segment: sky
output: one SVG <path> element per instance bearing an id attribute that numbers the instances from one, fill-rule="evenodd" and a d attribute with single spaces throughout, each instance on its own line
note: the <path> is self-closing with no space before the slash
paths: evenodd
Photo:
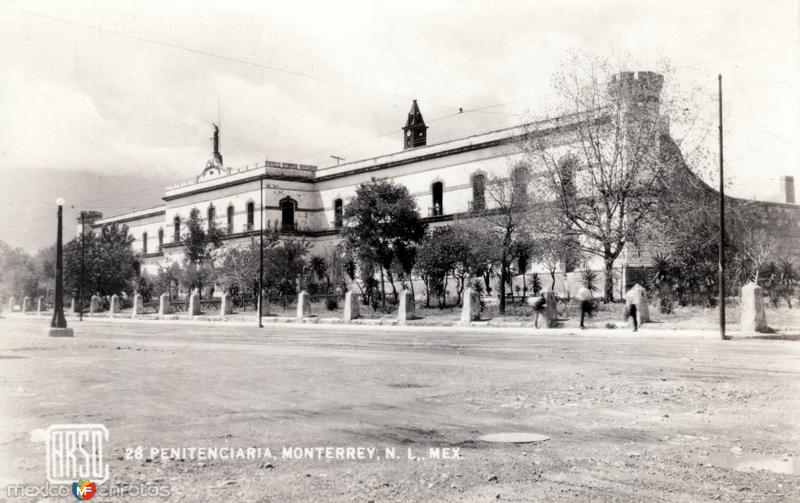
<path id="1" fill-rule="evenodd" d="M 627 55 L 623 64 L 630 70 L 651 70 L 666 58 L 674 69 L 665 85 L 697 90 L 702 144 L 709 155 L 696 161 L 708 167 L 717 163 L 717 74 L 723 74 L 724 100 L 725 173 L 729 193 L 740 197 L 777 200 L 780 175 L 792 175 L 800 182 L 800 2 L 794 1 L 530 1 L 351 1 L 323 2 L 207 1 L 0 1 L 0 201 L 5 211 L 0 223 L 0 240 L 33 251 L 55 241 L 55 198 L 66 199 L 66 235 L 72 235 L 76 212 L 88 208 L 109 215 L 160 205 L 165 185 L 200 174 L 211 152 L 212 121 L 221 124 L 220 148 L 227 166 L 237 168 L 268 160 L 324 165 L 336 164 L 332 154 L 350 160 L 401 150 L 401 130 L 412 99 L 417 99 L 429 126 L 428 144 L 512 125 L 545 115 L 556 99 L 551 78 L 575 49 Z"/>

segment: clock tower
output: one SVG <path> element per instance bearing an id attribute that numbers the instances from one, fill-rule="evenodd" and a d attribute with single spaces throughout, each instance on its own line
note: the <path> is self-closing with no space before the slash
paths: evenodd
<path id="1" fill-rule="evenodd" d="M 417 100 L 413 100 L 412 106 L 409 112 L 406 124 L 403 128 L 404 138 L 404 149 L 407 149 L 426 145 L 427 127 L 417 104 Z"/>

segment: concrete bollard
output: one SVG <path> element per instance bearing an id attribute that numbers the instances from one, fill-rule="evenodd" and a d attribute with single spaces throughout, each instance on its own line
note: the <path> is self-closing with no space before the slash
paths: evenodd
<path id="1" fill-rule="evenodd" d="M 71 300 L 71 312 L 74 314 L 78 314 L 77 303 L 75 298 L 73 297 Z"/>
<path id="2" fill-rule="evenodd" d="M 200 315 L 201 313 L 201 309 L 199 295 L 196 291 L 191 294 L 189 301 L 189 314 L 193 316 Z"/>
<path id="3" fill-rule="evenodd" d="M 545 302 L 545 306 L 543 315 L 545 327 L 551 327 L 557 319 L 557 296 L 553 290 L 546 290 L 541 293 Z"/>
<path id="4" fill-rule="evenodd" d="M 100 308 L 99 302 L 100 300 L 98 296 L 94 294 L 91 298 L 90 302 L 89 313 L 92 314 L 98 313 Z"/>
<path id="5" fill-rule="evenodd" d="M 224 317 L 224 316 L 229 315 L 233 313 L 233 304 L 229 293 L 224 293 L 221 299 L 220 315 Z"/>
<path id="6" fill-rule="evenodd" d="M 143 300 L 141 294 L 134 294 L 132 312 L 131 317 L 134 318 L 142 314 L 143 310 Z"/>
<path id="7" fill-rule="evenodd" d="M 22 310 L 23 313 L 28 312 L 30 309 L 30 297 L 26 295 L 23 299 Z"/>
<path id="8" fill-rule="evenodd" d="M 625 295 L 626 304 L 631 305 L 636 305 L 637 309 L 637 319 L 639 327 L 644 323 L 650 322 L 649 312 L 646 289 L 639 284 L 635 284 Z"/>
<path id="9" fill-rule="evenodd" d="M 297 307 L 297 318 L 301 319 L 307 317 L 311 316 L 311 309 L 309 295 L 307 291 L 303 290 L 298 294 Z"/>
<path id="10" fill-rule="evenodd" d="M 415 307 L 413 294 L 409 290 L 404 290 L 400 293 L 398 315 L 398 325 L 406 325 L 408 320 L 414 319 L 415 315 Z"/>
<path id="11" fill-rule="evenodd" d="M 169 303 L 169 297 L 167 293 L 162 293 L 159 298 L 159 316 L 164 316 L 167 314 Z"/>
<path id="12" fill-rule="evenodd" d="M 8 310 L 9 312 L 13 312 L 16 304 L 16 300 L 13 296 L 9 298 L 8 305 Z"/>
<path id="13" fill-rule="evenodd" d="M 766 331 L 767 327 L 766 315 L 764 306 L 763 291 L 761 287 L 756 284 L 751 282 L 743 286 L 741 290 L 741 330 L 745 332 L 762 332 Z"/>
<path id="14" fill-rule="evenodd" d="M 44 297 L 40 296 L 37 301 L 37 315 L 41 315 L 44 311 Z"/>
<path id="15" fill-rule="evenodd" d="M 110 303 L 110 312 L 113 316 L 113 314 L 118 314 L 120 311 L 120 307 L 119 300 L 118 296 L 115 294 L 111 296 Z"/>
<path id="16" fill-rule="evenodd" d="M 352 291 L 348 291 L 345 295 L 344 310 L 343 319 L 345 323 L 350 323 L 352 319 L 356 319 L 360 317 L 359 294 Z"/>
<path id="17" fill-rule="evenodd" d="M 463 293 L 463 298 L 461 318 L 461 325 L 465 326 L 469 326 L 472 321 L 476 321 L 480 319 L 480 301 L 478 293 L 467 287 Z"/>
<path id="18" fill-rule="evenodd" d="M 640 305 L 639 309 L 641 312 L 640 323 L 647 323 L 651 321 L 649 314 L 649 306 L 647 294 L 647 290 L 640 284 L 636 284 L 633 288 L 635 288 L 639 290 L 641 297 Z"/>

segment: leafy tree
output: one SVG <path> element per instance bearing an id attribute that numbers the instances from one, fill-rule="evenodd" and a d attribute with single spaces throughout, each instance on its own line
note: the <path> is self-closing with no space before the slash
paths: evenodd
<path id="1" fill-rule="evenodd" d="M 430 300 L 432 292 L 437 298 L 440 309 L 444 308 L 446 304 L 447 278 L 454 270 L 453 256 L 458 253 L 461 243 L 456 243 L 454 239 L 454 230 L 450 227 L 437 227 L 432 229 L 419 248 L 415 268 L 426 287 L 426 306 L 430 308 Z"/>
<path id="2" fill-rule="evenodd" d="M 21 248 L 13 248 L 0 241 L 0 281 L 4 294 L 9 297 L 14 296 L 21 303 L 23 297 L 28 296 L 32 298 L 44 293 L 41 282 L 41 267 L 37 265 L 37 260 Z"/>
<path id="3" fill-rule="evenodd" d="M 159 265 L 156 275 L 153 281 L 153 294 L 159 296 L 164 293 L 167 293 L 170 300 L 174 298 L 177 294 L 178 288 L 182 274 L 180 264 L 176 262 L 172 262 L 166 265 Z"/>
<path id="4" fill-rule="evenodd" d="M 381 300 L 385 308 L 385 279 L 388 275 L 396 301 L 398 297 L 391 272 L 392 263 L 398 258 L 398 249 L 407 250 L 424 238 L 425 225 L 420 217 L 416 203 L 406 187 L 394 183 L 389 180 L 373 178 L 370 182 L 361 184 L 356 191 L 356 195 L 344 211 L 341 233 L 349 249 L 353 250 L 364 268 L 368 263 L 376 267 L 379 271 L 381 288 Z"/>
<path id="5" fill-rule="evenodd" d="M 197 208 L 193 208 L 185 224 L 186 230 L 182 237 L 182 241 L 184 245 L 184 258 L 183 279 L 184 284 L 190 289 L 198 288 L 202 296 L 203 286 L 212 284 L 215 276 L 214 259 L 213 251 L 222 246 L 223 231 L 218 228 L 215 221 L 205 222 Z"/>
<path id="6" fill-rule="evenodd" d="M 264 287 L 269 296 L 291 296 L 298 293 L 298 279 L 302 277 L 306 266 L 306 256 L 312 246 L 304 238 L 296 239 L 292 238 L 280 242 L 276 240 L 276 245 L 264 249 Z"/>
<path id="7" fill-rule="evenodd" d="M 260 268 L 259 245 L 255 238 L 251 238 L 249 243 L 245 246 L 227 247 L 221 248 L 217 261 L 218 265 L 219 279 L 226 288 L 230 290 L 235 289 L 243 295 L 258 296 L 258 279 Z M 265 248 L 275 245 L 277 237 L 270 233 L 266 241 Z"/>
<path id="8" fill-rule="evenodd" d="M 112 223 L 103 225 L 98 232 L 89 232 L 70 241 L 64 247 L 64 273 L 65 291 L 76 294 L 79 290 L 81 273 L 81 246 L 83 246 L 84 266 L 84 295 L 88 297 L 95 293 L 102 296 L 131 291 L 131 280 L 138 275 L 138 263 L 131 247 L 134 239 L 129 233 L 127 226 Z"/>

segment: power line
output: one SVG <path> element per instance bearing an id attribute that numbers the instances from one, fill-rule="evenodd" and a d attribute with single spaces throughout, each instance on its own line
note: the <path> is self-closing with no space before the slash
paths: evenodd
<path id="1" fill-rule="evenodd" d="M 20 13 L 31 16 L 64 23 L 96 32 L 106 33 L 133 40 L 217 59 L 246 65 L 316 81 L 388 96 L 408 101 L 414 98 L 392 92 L 343 81 L 318 76 L 305 72 L 265 64 L 259 62 L 221 54 L 131 34 L 98 26 L 93 26 L 67 19 L 24 10 L 16 9 Z M 417 100 L 445 108 L 458 109 L 459 107 L 428 100 Z"/>

